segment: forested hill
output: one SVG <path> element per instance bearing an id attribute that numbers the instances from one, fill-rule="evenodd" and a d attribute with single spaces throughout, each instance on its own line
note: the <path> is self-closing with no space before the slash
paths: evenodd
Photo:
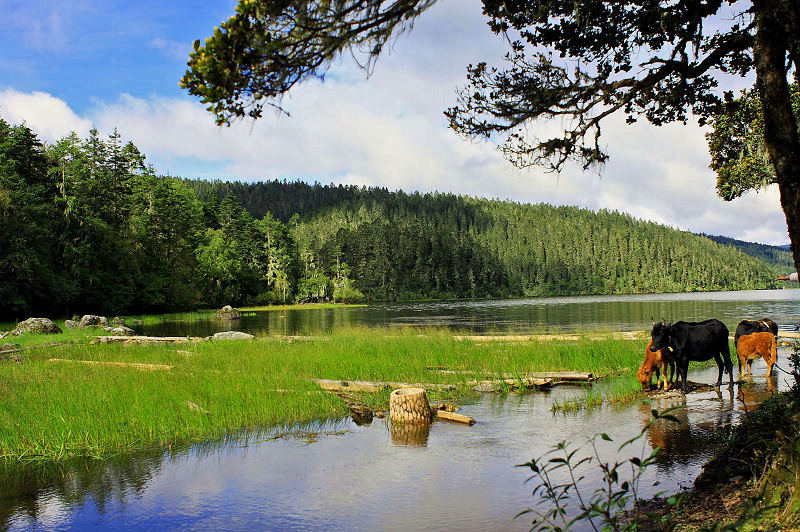
<path id="1" fill-rule="evenodd" d="M 265 211 L 286 222 L 296 212 L 302 221 L 291 224 L 300 244 L 314 252 L 322 269 L 330 269 L 337 260 L 346 263 L 360 290 L 377 299 L 401 299 L 419 297 L 480 297 L 488 295 L 542 295 L 663 292 L 773 287 L 774 271 L 759 261 L 695 235 L 605 210 L 597 213 L 583 209 L 485 200 L 453 195 L 391 192 L 383 188 L 365 188 L 272 181 L 264 183 L 186 181 L 203 198 L 213 201 L 233 193 L 253 216 Z"/>
<path id="2" fill-rule="evenodd" d="M 186 180 L 157 176 L 134 144 L 122 142 L 117 130 L 106 136 L 93 129 L 85 140 L 73 134 L 45 146 L 27 125 L 11 125 L 0 119 L 0 319 L 92 313 L 127 314 L 246 304 L 327 300 L 342 301 L 661 292 L 775 287 L 772 267 L 730 246 L 722 246 L 706 238 L 613 212 L 485 200 L 447 194 L 409 194 L 383 189 L 273 182 L 250 185 Z"/>
<path id="3" fill-rule="evenodd" d="M 249 183 L 234 181 L 184 179 L 184 183 L 193 190 L 202 201 L 211 203 L 222 200 L 231 193 L 254 218 L 259 219 L 269 212 L 276 220 L 287 223 L 295 213 L 303 219 L 323 209 L 362 198 L 371 198 L 386 197 L 390 194 L 388 190 L 379 188 L 361 188 L 356 186 L 309 184 L 302 182 L 272 181 Z"/>
<path id="4" fill-rule="evenodd" d="M 729 245 L 737 248 L 752 256 L 764 261 L 771 265 L 778 273 L 785 274 L 795 271 L 794 263 L 791 251 L 788 246 L 775 246 L 739 240 L 719 235 L 703 235 L 712 240 L 723 245 Z"/>

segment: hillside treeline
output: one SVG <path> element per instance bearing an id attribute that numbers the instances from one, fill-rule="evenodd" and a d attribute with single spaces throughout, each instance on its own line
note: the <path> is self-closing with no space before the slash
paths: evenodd
<path id="1" fill-rule="evenodd" d="M 774 272 L 761 261 L 701 237 L 612 212 L 484 200 L 446 194 L 409 194 L 376 188 L 311 185 L 276 181 L 253 184 L 199 181 L 157 176 L 135 145 L 122 142 L 118 131 L 102 137 L 94 128 L 84 140 L 72 134 L 46 147 L 26 125 L 12 126 L 0 119 L 0 316 L 6 318 L 91 312 L 115 314 L 185 310 L 198 307 L 322 300 L 340 301 L 662 292 L 773 287 Z"/>
<path id="2" fill-rule="evenodd" d="M 739 240 L 724 236 L 718 235 L 702 235 L 720 244 L 735 247 L 754 257 L 764 261 L 772 266 L 778 273 L 787 274 L 796 270 L 794 264 L 793 256 L 790 250 L 779 246 L 769 245 Z"/>

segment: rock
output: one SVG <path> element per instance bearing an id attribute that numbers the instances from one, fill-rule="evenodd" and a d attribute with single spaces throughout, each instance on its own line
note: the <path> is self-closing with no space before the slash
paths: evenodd
<path id="1" fill-rule="evenodd" d="M 135 331 L 123 325 L 124 326 L 112 327 L 105 327 L 106 331 L 113 335 L 120 336 L 132 336 L 136 335 Z"/>
<path id="2" fill-rule="evenodd" d="M 79 328 L 79 322 L 74 320 L 65 320 L 65 327 L 68 329 L 75 329 Z"/>
<path id="3" fill-rule="evenodd" d="M 81 318 L 81 316 L 77 315 L 73 315 L 72 320 L 72 321 L 79 322 L 80 322 Z"/>
<path id="4" fill-rule="evenodd" d="M 108 320 L 106 317 L 94 315 L 84 315 L 80 320 L 79 326 L 82 328 L 97 326 L 107 327 L 109 324 Z"/>
<path id="5" fill-rule="evenodd" d="M 119 326 L 124 326 L 125 324 L 124 319 L 121 317 L 117 316 L 117 317 L 112 318 L 111 323 L 112 325 Z"/>
<path id="6" fill-rule="evenodd" d="M 239 311 L 231 306 L 227 305 L 221 309 L 216 312 L 216 319 L 227 320 L 240 319 L 241 315 Z"/>
<path id="7" fill-rule="evenodd" d="M 16 327 L 11 333 L 18 336 L 26 333 L 49 334 L 55 334 L 62 333 L 62 330 L 51 320 L 47 318 L 29 318 L 21 322 Z"/>
<path id="8" fill-rule="evenodd" d="M 227 331 L 223 332 L 219 332 L 208 338 L 210 339 L 215 340 L 249 340 L 254 338 L 254 335 L 249 334 L 238 331 Z"/>

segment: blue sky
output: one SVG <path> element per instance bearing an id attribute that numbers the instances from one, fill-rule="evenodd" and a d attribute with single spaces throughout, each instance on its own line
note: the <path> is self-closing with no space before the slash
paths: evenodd
<path id="1" fill-rule="evenodd" d="M 204 38 L 213 27 L 232 14 L 236 2 L 173 1 L 169 2 L 148 0 L 132 2 L 108 1 L 61 2 L 0 0 L 0 28 L 1 32 L 0 61 L 3 71 L 1 84 L 26 92 L 43 91 L 66 101 L 77 114 L 85 113 L 94 107 L 97 101 L 113 101 L 123 92 L 142 99 L 154 94 L 177 97 L 183 94 L 177 82 L 185 69 L 189 50 L 194 40 Z"/>
<path id="2" fill-rule="evenodd" d="M 465 83 L 465 65 L 481 60 L 500 61 L 506 44 L 487 29 L 479 0 L 441 0 L 418 20 L 412 32 L 401 36 L 378 62 L 370 79 L 347 57 L 334 65 L 324 83 L 312 81 L 299 86 L 284 102 L 292 117 L 269 114 L 257 122 L 243 121 L 229 128 L 218 128 L 201 104 L 178 88 L 192 41 L 209 36 L 214 27 L 233 13 L 235 1 L 205 2 L 32 1 L 0 0 L 0 116 L 13 123 L 26 122 L 48 143 L 73 130 L 84 137 L 93 124 L 106 133 L 117 127 L 125 139 L 133 140 L 160 173 L 187 177 L 259 180 L 275 178 L 379 186 L 402 190 L 439 191 L 534 203 L 569 204 L 588 208 L 617 210 L 682 229 L 774 244 L 789 242 L 776 187 L 727 203 L 716 197 L 703 129 L 693 122 L 657 128 L 641 123 L 628 127 L 621 118 L 606 123 L 603 138 L 612 159 L 600 172 L 585 172 L 573 167 L 556 176 L 536 169 L 513 170 L 491 143 L 460 139 L 449 130 L 442 111 L 455 103 L 455 89 Z M 558 126 L 550 123 L 531 124 L 534 133 Z"/>

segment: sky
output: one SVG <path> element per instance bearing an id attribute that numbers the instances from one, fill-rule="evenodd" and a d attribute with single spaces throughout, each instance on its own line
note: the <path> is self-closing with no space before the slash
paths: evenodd
<path id="1" fill-rule="evenodd" d="M 178 87 L 193 40 L 208 37 L 215 26 L 233 14 L 236 2 L 175 0 L 171 2 L 0 0 L 0 117 L 13 124 L 24 122 L 49 143 L 74 130 L 84 138 L 92 124 L 105 134 L 117 127 L 124 140 L 133 140 L 160 174 L 193 178 L 253 181 L 280 179 L 386 187 L 391 190 L 451 193 L 529 203 L 545 203 L 622 211 L 683 230 L 723 235 L 753 242 L 782 245 L 789 241 L 776 185 L 727 203 L 716 196 L 703 129 L 694 122 L 657 127 L 641 122 L 628 126 L 620 116 L 605 123 L 602 140 L 612 158 L 602 169 L 585 172 L 573 166 L 556 175 L 537 169 L 516 170 L 504 159 L 491 142 L 462 139 L 450 130 L 442 112 L 456 103 L 456 90 L 466 83 L 466 65 L 483 60 L 498 62 L 507 49 L 504 41 L 489 31 L 478 0 L 441 0 L 417 21 L 412 31 L 399 36 L 368 78 L 349 56 L 335 62 L 324 81 L 311 80 L 297 87 L 282 101 L 290 117 L 266 111 L 263 119 L 239 121 L 230 127 L 218 127 L 203 105 Z M 530 129 L 549 128 L 555 124 L 532 124 Z"/>

